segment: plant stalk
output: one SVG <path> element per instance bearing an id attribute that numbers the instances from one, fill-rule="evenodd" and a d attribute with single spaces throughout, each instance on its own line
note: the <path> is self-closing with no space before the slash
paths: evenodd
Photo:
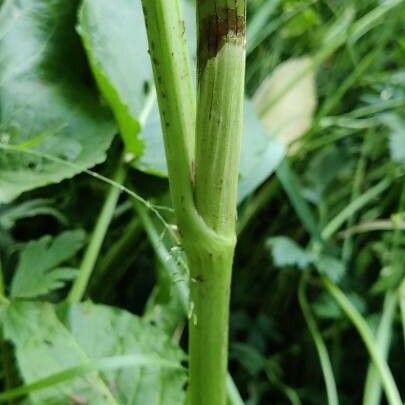
<path id="1" fill-rule="evenodd" d="M 197 0 L 198 48 L 198 93 L 195 97 L 179 0 L 142 0 L 157 91 L 163 131 L 171 192 L 183 246 L 187 255 L 190 273 L 189 369 L 190 373 L 188 399 L 190 405 L 226 405 L 226 385 L 230 284 L 235 243 L 236 201 L 243 112 L 245 65 L 245 0 Z"/>
<path id="2" fill-rule="evenodd" d="M 354 325 L 363 341 L 376 370 L 378 373 L 389 405 L 403 405 L 399 391 L 389 367 L 383 355 L 379 349 L 372 333 L 366 321 L 342 291 L 330 280 L 327 277 L 323 276 L 322 281 L 325 287 L 348 318 Z"/>
<path id="3" fill-rule="evenodd" d="M 173 280 L 179 279 L 179 275 L 183 275 L 183 272 L 179 265 L 173 258 L 162 241 L 161 236 L 155 227 L 147 211 L 143 205 L 135 203 L 135 207 L 138 215 L 142 223 L 152 245 L 162 265 Z M 185 315 L 189 312 L 189 293 L 188 286 L 181 280 L 177 280 L 174 285 L 184 311 Z M 227 380 L 227 396 L 229 405 L 243 405 L 244 403 L 230 375 L 228 373 Z M 192 280 L 193 284 L 197 280 Z"/>
<path id="4" fill-rule="evenodd" d="M 190 266 L 191 280 L 190 286 L 191 300 L 189 331 L 189 405 L 226 405 L 226 375 L 228 356 L 228 340 L 229 306 L 232 268 L 236 236 L 235 226 L 236 222 L 237 188 L 239 168 L 240 144 L 243 125 L 243 114 L 245 67 L 245 32 L 246 6 L 245 1 L 206 0 L 197 2 L 198 44 L 198 84 L 195 165 L 193 174 L 195 202 L 198 213 L 210 231 L 210 235 L 196 234 L 197 238 L 184 242 Z"/>
<path id="5" fill-rule="evenodd" d="M 189 262 L 192 275 L 190 286 L 191 301 L 190 305 L 189 336 L 189 404 L 196 405 L 202 404 L 219 405 L 225 404 L 226 394 L 226 380 L 228 352 L 228 334 L 230 289 L 233 254 L 233 246 L 214 253 L 203 252 L 189 256 Z"/>
<path id="6" fill-rule="evenodd" d="M 109 190 L 101 211 L 96 223 L 94 230 L 80 266 L 79 274 L 72 287 L 68 295 L 67 300 L 69 303 L 73 303 L 81 301 L 86 292 L 90 278 L 94 269 L 96 261 L 98 257 L 109 226 L 112 220 L 121 191 L 119 188 L 111 186 Z M 126 174 L 126 168 L 124 162 L 121 159 L 113 180 L 120 184 L 124 181 Z"/>
<path id="7" fill-rule="evenodd" d="M 164 141 L 171 195 L 180 231 L 192 221 L 195 214 L 193 200 L 192 177 L 192 160 L 194 156 L 196 103 L 190 63 L 186 38 L 185 25 L 182 16 L 180 0 L 142 0 L 144 16 L 156 88 Z"/>
<path id="8" fill-rule="evenodd" d="M 339 405 L 339 402 L 335 378 L 329 354 L 325 342 L 314 317 L 311 311 L 310 305 L 307 299 L 306 293 L 306 289 L 308 281 L 308 271 L 301 278 L 298 293 L 298 297 L 301 308 L 310 333 L 315 345 L 321 366 L 322 371 L 327 393 L 328 405 Z"/>
<path id="9" fill-rule="evenodd" d="M 198 2 L 197 9 L 198 31 L 198 91 L 195 178 L 195 198 L 198 211 L 208 226 L 220 235 L 235 237 L 236 199 L 239 165 L 240 146 L 243 116 L 245 65 L 245 1 L 208 0 Z"/>

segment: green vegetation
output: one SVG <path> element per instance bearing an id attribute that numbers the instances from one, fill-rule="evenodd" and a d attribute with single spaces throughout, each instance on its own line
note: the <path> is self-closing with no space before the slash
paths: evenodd
<path id="1" fill-rule="evenodd" d="M 2 0 L 0 10 L 0 403 L 48 404 L 233 405 L 290 404 L 401 405 L 405 397 L 405 34 L 404 29 L 405 1 L 399 0 L 376 1 L 248 0 L 245 26 L 245 1 L 207 0 L 194 3 L 188 0 Z"/>

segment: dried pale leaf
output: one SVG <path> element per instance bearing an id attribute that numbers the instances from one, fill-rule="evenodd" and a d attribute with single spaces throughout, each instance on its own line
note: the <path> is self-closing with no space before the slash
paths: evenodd
<path id="1" fill-rule="evenodd" d="M 276 134 L 285 145 L 289 145 L 306 133 L 311 126 L 315 109 L 317 104 L 315 77 L 315 71 L 310 57 L 303 57 L 288 60 L 277 67 L 262 84 L 254 96 L 254 103 L 256 110 L 260 112 L 263 123 L 271 134 Z"/>

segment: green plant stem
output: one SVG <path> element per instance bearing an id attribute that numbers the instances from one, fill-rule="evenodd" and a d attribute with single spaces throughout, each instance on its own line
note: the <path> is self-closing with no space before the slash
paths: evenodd
<path id="1" fill-rule="evenodd" d="M 192 173 L 192 162 L 194 154 L 196 111 L 196 101 L 186 38 L 185 26 L 179 0 L 142 0 L 145 21 L 156 87 L 164 141 L 171 195 L 177 218 L 179 228 L 182 229 L 192 222 L 196 215 L 193 200 Z"/>
<path id="2" fill-rule="evenodd" d="M 165 269 L 172 280 L 175 280 L 174 285 L 184 311 L 185 316 L 187 316 L 189 309 L 189 291 L 188 286 L 185 280 L 186 276 L 178 264 L 174 259 L 161 239 L 161 237 L 144 205 L 143 205 L 135 201 L 135 209 L 152 245 L 161 264 Z M 227 391 L 228 401 L 230 405 L 243 405 L 244 403 L 236 386 L 231 376 L 228 373 L 227 380 Z"/>
<path id="3" fill-rule="evenodd" d="M 389 404 L 392 405 L 403 405 L 397 386 L 390 370 L 375 341 L 371 331 L 367 323 L 343 292 L 330 280 L 327 277 L 323 276 L 322 281 L 325 287 L 335 300 L 339 306 L 356 328 L 362 339 L 367 349 L 371 359 L 379 375 Z"/>
<path id="4" fill-rule="evenodd" d="M 339 403 L 335 379 L 330 359 L 325 342 L 313 316 L 306 296 L 306 287 L 308 274 L 304 274 L 301 279 L 298 292 L 299 301 L 304 317 L 318 353 L 327 392 L 328 404 L 331 405 L 338 405 Z"/>
<path id="5" fill-rule="evenodd" d="M 190 372 L 189 389 L 189 403 L 193 405 L 201 404 L 220 405 L 225 404 L 226 392 L 226 382 L 228 339 L 229 308 L 231 273 L 233 254 L 233 246 L 229 246 L 228 250 L 222 249 L 216 252 L 203 252 L 199 255 L 195 254 L 189 257 L 189 263 L 192 273 L 190 287 L 191 298 L 190 307 L 189 336 L 189 368 Z"/>
<path id="6" fill-rule="evenodd" d="M 189 328 L 189 405 L 226 405 L 226 378 L 228 355 L 228 335 L 230 291 L 233 259 L 236 237 L 235 227 L 240 146 L 243 123 L 244 82 L 245 76 L 245 33 L 246 5 L 244 1 L 209 0 L 197 3 L 198 39 L 198 90 L 195 169 L 195 203 L 198 212 L 210 232 L 197 232 L 196 236 L 184 241 L 189 262 L 191 277 L 190 289 L 191 301 Z"/>
<path id="7" fill-rule="evenodd" d="M 392 330 L 398 303 L 398 288 L 392 290 L 388 290 L 385 294 L 383 309 L 381 319 L 376 334 L 377 343 L 384 360 L 388 357 L 392 336 Z M 363 400 L 363 405 L 378 405 L 381 401 L 381 381 L 374 365 L 370 364 L 367 375 Z M 392 239 L 390 257 L 391 266 L 394 266 L 398 264 L 398 254 L 401 248 L 402 236 L 401 230 L 395 220 L 393 225 L 397 225 L 392 234 Z M 405 186 L 403 186 L 399 201 L 398 213 L 401 213 L 405 206 Z"/>
<path id="8" fill-rule="evenodd" d="M 85 293 L 98 256 L 103 242 L 109 226 L 112 220 L 121 190 L 116 187 L 111 187 L 108 192 L 108 194 L 98 218 L 88 246 L 85 252 L 80 268 L 79 274 L 72 287 L 67 298 L 68 302 L 72 303 L 79 302 L 83 297 Z M 126 174 L 126 170 L 125 163 L 121 160 L 114 177 L 114 181 L 120 184 L 124 181 Z"/>
<path id="9" fill-rule="evenodd" d="M 352 215 L 362 208 L 388 188 L 391 183 L 389 179 L 382 179 L 379 183 L 368 190 L 363 194 L 357 198 L 353 201 L 346 207 L 324 227 L 321 235 L 324 240 L 329 239 Z"/>
<path id="10" fill-rule="evenodd" d="M 191 278 L 190 287 L 189 358 L 189 386 L 188 399 L 190 405 L 224 405 L 226 401 L 226 388 L 230 283 L 235 242 L 236 197 L 243 111 L 245 60 L 245 0 L 209 0 L 197 3 L 197 17 L 199 33 L 198 60 L 198 103 L 196 120 L 196 103 L 179 1 L 155 0 L 142 0 L 143 5 L 164 137 L 171 192 L 182 242 L 187 255 Z"/>
<path id="11" fill-rule="evenodd" d="M 392 327 L 394 319 L 398 301 L 397 293 L 394 291 L 388 291 L 385 297 L 383 311 L 380 323 L 379 324 L 376 335 L 376 343 L 384 359 L 387 358 L 391 342 L 392 334 Z M 363 400 L 363 405 L 379 405 L 381 402 L 381 388 L 380 377 L 375 366 L 371 363 L 368 369 Z"/>
<path id="12" fill-rule="evenodd" d="M 361 193 L 362 184 L 364 180 L 365 175 L 366 165 L 365 143 L 363 140 L 363 145 L 361 150 L 361 154 L 359 158 L 354 176 L 351 194 L 351 201 L 353 201 L 359 197 Z M 352 255 L 354 243 L 351 235 L 346 235 L 343 245 L 342 250 L 341 256 L 344 263 L 348 263 L 350 258 Z M 354 212 L 349 218 L 347 222 L 347 227 L 351 227 L 354 225 L 356 217 Z"/>
<path id="13" fill-rule="evenodd" d="M 398 223 L 394 222 L 391 218 L 386 220 L 378 220 L 360 223 L 344 230 L 340 232 L 339 236 L 344 237 L 370 232 L 381 231 L 392 231 L 398 229 L 405 232 L 405 221 L 398 221 Z"/>
<path id="14" fill-rule="evenodd" d="M 270 371 L 266 369 L 266 373 L 269 381 L 271 385 L 275 388 L 279 389 L 280 391 L 292 405 L 302 405 L 301 401 L 298 394 L 296 390 L 290 386 L 284 383 L 278 378 L 271 374 L 275 374 L 270 372 L 268 372 Z"/>
<path id="15" fill-rule="evenodd" d="M 199 37 L 198 50 L 198 100 L 196 142 L 195 183 L 195 198 L 198 211 L 208 226 L 220 235 L 233 238 L 235 232 L 236 200 L 239 165 L 240 146 L 243 118 L 245 63 L 245 1 L 232 1 L 233 8 L 228 8 L 228 0 L 210 0 L 198 3 L 197 9 Z"/>

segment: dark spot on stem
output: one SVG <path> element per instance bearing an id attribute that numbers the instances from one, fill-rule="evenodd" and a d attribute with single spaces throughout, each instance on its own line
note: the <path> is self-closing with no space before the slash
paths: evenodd
<path id="1" fill-rule="evenodd" d="M 231 43 L 242 46 L 245 46 L 246 25 L 246 19 L 244 14 L 240 15 L 236 9 L 232 8 L 218 8 L 216 13 L 201 19 L 199 23 L 198 54 L 198 58 L 199 72 L 202 72 L 208 60 L 215 57 L 226 43 Z"/>
<path id="2" fill-rule="evenodd" d="M 186 28 L 185 23 L 182 19 L 180 22 L 181 26 L 181 34 L 184 38 L 186 32 Z"/>
<path id="3" fill-rule="evenodd" d="M 149 82 L 145 80 L 143 83 L 143 91 L 145 95 L 149 93 L 150 91 L 150 84 Z"/>

